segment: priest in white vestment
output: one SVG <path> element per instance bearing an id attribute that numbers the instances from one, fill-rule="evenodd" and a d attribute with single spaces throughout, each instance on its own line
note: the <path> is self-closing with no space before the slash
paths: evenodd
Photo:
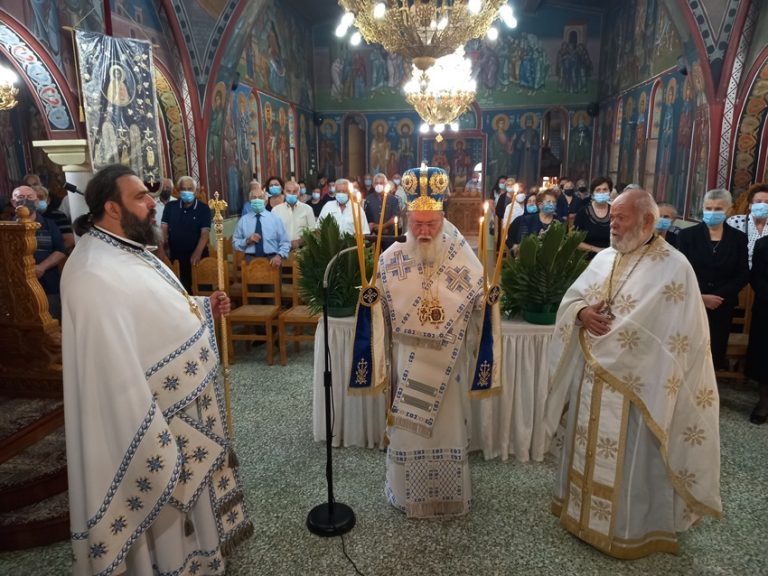
<path id="1" fill-rule="evenodd" d="M 565 529 L 608 555 L 629 560 L 657 552 L 678 553 L 677 533 L 686 530 L 704 515 L 719 517 L 722 513 L 720 490 L 719 398 L 708 339 L 707 319 L 695 275 L 686 258 L 653 233 L 659 210 L 649 193 L 638 189 L 621 193 L 611 207 L 611 247 L 598 254 L 566 294 L 559 309 L 550 351 L 550 388 L 546 409 L 547 436 L 552 440 L 566 407 L 565 432 L 554 443 L 561 444 L 560 463 L 554 494 L 553 511 Z"/>
<path id="2" fill-rule="evenodd" d="M 225 574 L 224 556 L 254 530 L 243 506 L 243 496 L 227 427 L 223 393 L 218 376 L 219 354 L 214 333 L 214 317 L 229 311 L 229 299 L 222 291 L 205 298 L 189 296 L 173 273 L 147 249 L 153 238 L 154 203 L 141 180 L 128 167 L 117 165 L 101 169 L 89 183 L 84 196 L 91 213 L 75 222 L 81 238 L 66 265 L 62 279 L 64 396 L 71 530 L 75 575 Z"/>
<path id="3" fill-rule="evenodd" d="M 409 200 L 408 233 L 406 243 L 395 243 L 380 256 L 378 282 L 391 329 L 393 397 L 387 428 L 388 440 L 385 493 L 390 503 L 411 517 L 428 517 L 466 514 L 470 508 L 471 486 L 467 452 L 469 444 L 469 398 L 472 357 L 478 340 L 479 324 L 484 298 L 481 263 L 458 230 L 443 218 L 442 199 L 449 180 L 442 169 L 423 167 L 406 171 L 401 179 Z"/>

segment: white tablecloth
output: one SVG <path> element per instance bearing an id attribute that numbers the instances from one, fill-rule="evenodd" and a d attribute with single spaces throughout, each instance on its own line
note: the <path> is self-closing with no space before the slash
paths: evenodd
<path id="1" fill-rule="evenodd" d="M 505 461 L 510 454 L 522 461 L 542 461 L 546 450 L 543 424 L 544 410 L 548 388 L 548 348 L 554 326 L 538 326 L 519 320 L 504 320 L 502 324 L 502 349 L 504 357 L 502 379 L 503 390 L 501 395 L 480 400 L 472 400 L 472 438 L 470 449 L 482 449 L 486 459 L 498 457 Z"/>
<path id="2" fill-rule="evenodd" d="M 502 322 L 502 348 L 504 359 L 502 379 L 503 391 L 501 395 L 480 400 L 472 400 L 472 435 L 471 450 L 482 450 L 486 459 L 500 457 L 505 461 L 510 454 L 522 461 L 541 461 L 545 455 L 543 420 L 548 384 L 548 346 L 553 330 L 553 326 L 539 326 L 516 320 Z M 354 318 L 330 318 L 329 332 L 335 417 L 332 446 L 380 447 L 384 436 L 386 407 L 384 395 L 368 396 L 350 396 L 345 393 L 350 372 L 354 322 Z M 323 374 L 324 368 L 323 343 L 323 321 L 318 324 L 315 341 L 314 372 L 313 429 L 315 441 L 325 441 Z"/>
<path id="3" fill-rule="evenodd" d="M 335 415 L 333 422 L 332 446 L 381 447 L 384 438 L 386 415 L 386 406 L 384 393 L 373 396 L 351 396 L 346 393 L 351 369 L 354 331 L 354 317 L 347 318 L 329 318 L 329 334 L 332 381 L 332 396 Z M 325 441 L 326 437 L 324 390 L 323 374 L 324 370 L 324 333 L 322 318 L 317 327 L 314 347 L 313 426 L 314 441 Z"/>

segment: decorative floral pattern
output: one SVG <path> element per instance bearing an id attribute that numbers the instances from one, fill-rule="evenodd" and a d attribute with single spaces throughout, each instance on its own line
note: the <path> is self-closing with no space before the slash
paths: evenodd
<path id="1" fill-rule="evenodd" d="M 621 348 L 626 350 L 631 351 L 638 347 L 640 340 L 639 334 L 637 330 L 631 329 L 624 329 L 619 332 L 618 336 L 618 340 Z"/>
<path id="2" fill-rule="evenodd" d="M 587 440 L 587 431 L 586 427 L 582 425 L 578 425 L 576 429 L 576 443 L 581 447 L 586 446 Z"/>
<path id="3" fill-rule="evenodd" d="M 696 395 L 696 403 L 697 407 L 702 408 L 709 408 L 713 406 L 715 402 L 715 394 L 713 388 L 707 388 L 698 391 Z"/>
<path id="4" fill-rule="evenodd" d="M 673 397 L 677 395 L 682 384 L 682 380 L 678 377 L 673 375 L 668 378 L 665 384 L 665 389 L 668 396 Z"/>
<path id="5" fill-rule="evenodd" d="M 633 298 L 631 294 L 622 294 L 614 301 L 613 306 L 616 311 L 625 316 L 631 313 L 637 305 L 638 301 Z"/>
<path id="6" fill-rule="evenodd" d="M 686 468 L 680 470 L 677 474 L 677 478 L 686 488 L 690 490 L 696 482 L 696 474 L 690 471 Z"/>
<path id="7" fill-rule="evenodd" d="M 610 437 L 603 437 L 598 440 L 597 449 L 600 456 L 605 459 L 615 459 L 618 453 L 618 442 Z"/>
<path id="8" fill-rule="evenodd" d="M 694 425 L 687 427 L 683 433 L 683 437 L 685 442 L 691 445 L 691 447 L 697 446 L 701 446 L 706 439 L 705 431 L 694 424 Z"/>
<path id="9" fill-rule="evenodd" d="M 607 501 L 600 499 L 593 498 L 591 512 L 592 516 L 601 521 L 606 521 L 610 519 L 611 513 L 611 503 Z"/>
<path id="10" fill-rule="evenodd" d="M 672 353 L 676 356 L 680 356 L 688 353 L 690 345 L 688 336 L 676 332 L 674 335 L 670 336 L 667 344 L 670 351 Z"/>
<path id="11" fill-rule="evenodd" d="M 632 373 L 629 373 L 624 376 L 623 380 L 627 387 L 633 392 L 638 395 L 640 395 L 645 385 L 640 376 L 636 375 Z"/>
<path id="12" fill-rule="evenodd" d="M 683 284 L 672 281 L 664 286 L 662 293 L 665 298 L 666 302 L 671 302 L 675 304 L 684 302 L 685 298 L 685 288 Z"/>

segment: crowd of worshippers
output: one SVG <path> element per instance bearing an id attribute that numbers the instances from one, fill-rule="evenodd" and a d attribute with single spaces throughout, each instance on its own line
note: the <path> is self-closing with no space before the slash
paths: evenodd
<path id="1" fill-rule="evenodd" d="M 726 352 L 733 316 L 742 289 L 750 283 L 755 293 L 745 374 L 760 382 L 760 399 L 749 417 L 753 423 L 762 424 L 768 420 L 768 374 L 759 361 L 758 351 L 768 347 L 768 184 L 755 184 L 747 191 L 748 213 L 729 216 L 733 202 L 729 191 L 721 189 L 709 190 L 703 200 L 703 221 L 687 228 L 677 227 L 678 214 L 673 204 L 658 203 L 660 215 L 655 232 L 687 257 L 697 276 L 708 317 L 712 358 L 716 369 L 727 369 Z M 354 234 L 351 197 L 362 199 L 363 233 L 377 233 L 381 221 L 383 236 L 394 235 L 397 217 L 401 233 L 406 230 L 406 194 L 399 174 L 380 174 L 332 181 L 320 174 L 315 187 L 308 188 L 305 181 L 285 181 L 276 175 L 268 178 L 265 185 L 255 180 L 250 183 L 248 197 L 233 234 L 233 249 L 244 253 L 246 262 L 255 257 L 266 257 L 278 268 L 291 252 L 301 246 L 303 230 L 316 228 L 325 217 L 334 217 L 343 233 Z M 494 202 L 497 248 L 504 241 L 513 258 L 524 236 L 544 233 L 555 220 L 587 233 L 580 247 L 590 258 L 610 246 L 611 204 L 619 194 L 609 177 L 596 177 L 588 186 L 585 180 L 562 177 L 556 187 L 526 189 L 512 177 L 498 176 L 491 190 Z M 192 267 L 208 254 L 212 213 L 207 204 L 199 199 L 197 182 L 188 175 L 177 180 L 175 196 L 171 179 L 165 179 L 155 197 L 157 254 L 168 261 L 178 261 L 182 285 L 191 292 Z M 35 272 L 47 296 L 51 315 L 60 319 L 59 279 L 61 267 L 75 244 L 67 196 L 56 207 L 37 175 L 29 173 L 12 193 L 11 208 L 25 205 L 41 227 L 36 232 Z M 640 187 L 632 184 L 623 187 L 621 192 Z M 501 236 L 508 221 L 508 234 L 503 240 Z M 13 212 L 6 212 L 5 219 L 13 218 Z M 472 182 L 480 182 L 476 172 Z"/>
<path id="2" fill-rule="evenodd" d="M 678 214 L 674 205 L 662 202 L 657 203 L 660 215 L 656 223 L 656 233 L 686 256 L 696 275 L 709 322 L 710 344 L 713 363 L 716 370 L 729 370 L 729 362 L 726 355 L 734 314 L 742 291 L 749 284 L 755 292 L 745 373 L 760 383 L 760 398 L 750 415 L 751 423 L 762 424 L 768 420 L 768 370 L 760 363 L 759 352 L 768 349 L 768 207 L 768 184 L 754 184 L 747 192 L 748 213 L 728 216 L 732 209 L 734 199 L 726 189 L 713 189 L 704 194 L 702 222 L 683 228 L 676 225 Z M 532 234 L 543 234 L 555 220 L 587 234 L 580 246 L 590 259 L 611 245 L 611 203 L 623 192 L 641 187 L 632 183 L 617 191 L 609 177 L 597 177 L 587 186 L 584 180 L 561 179 L 558 186 L 523 192 L 513 179 L 500 176 L 493 187 L 497 230 L 503 230 L 506 223 L 510 222 L 505 242 L 508 250 L 515 256 L 523 238 Z"/>

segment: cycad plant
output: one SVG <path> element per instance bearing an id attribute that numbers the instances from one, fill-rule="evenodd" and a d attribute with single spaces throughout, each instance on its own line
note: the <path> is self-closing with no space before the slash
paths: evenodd
<path id="1" fill-rule="evenodd" d="M 543 314 L 547 319 L 542 323 L 554 323 L 554 316 L 565 293 L 570 286 L 587 267 L 586 253 L 578 249 L 578 245 L 584 240 L 586 233 L 579 231 L 566 232 L 565 226 L 556 220 L 543 235 L 530 235 L 521 240 L 518 258 L 506 260 L 502 268 L 501 285 L 503 296 L 501 302 L 502 310 L 508 318 L 521 313 L 526 320 L 534 322 L 537 315 Z"/>
<path id="2" fill-rule="evenodd" d="M 323 278 L 326 267 L 330 260 L 343 249 L 355 245 L 354 235 L 341 234 L 338 224 L 333 217 L 326 217 L 321 222 L 317 230 L 305 230 L 302 235 L 304 246 L 297 252 L 297 259 L 301 272 L 299 288 L 301 298 L 313 313 L 321 313 L 324 301 Z M 357 303 L 361 279 L 357 254 L 354 250 L 339 258 L 329 276 L 328 305 L 330 315 L 353 315 Z M 372 274 L 372 262 L 370 248 L 366 248 L 366 275 Z"/>

